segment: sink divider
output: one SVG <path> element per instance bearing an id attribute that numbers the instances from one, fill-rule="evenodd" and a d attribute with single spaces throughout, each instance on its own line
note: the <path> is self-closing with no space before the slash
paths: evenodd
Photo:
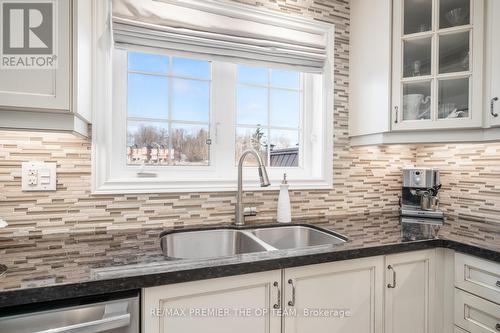
<path id="1" fill-rule="evenodd" d="M 250 238 L 258 243 L 266 249 L 266 251 L 274 251 L 278 250 L 278 249 L 270 245 L 262 240 L 256 236 L 251 232 L 246 230 L 240 230 L 238 231 L 246 235 Z"/>

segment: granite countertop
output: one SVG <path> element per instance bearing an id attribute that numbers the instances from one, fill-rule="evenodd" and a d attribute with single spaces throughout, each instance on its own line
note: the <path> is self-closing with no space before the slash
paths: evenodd
<path id="1" fill-rule="evenodd" d="M 418 241 L 406 241 L 402 240 L 398 214 L 392 213 L 338 218 L 322 218 L 300 220 L 301 223 L 310 223 L 348 236 L 349 241 L 344 244 L 311 249 L 274 251 L 213 260 L 168 260 L 161 254 L 159 234 L 167 229 L 148 229 L 106 230 L 83 233 L 36 235 L 0 239 L 0 263 L 8 266 L 8 271 L 0 280 L 0 308 L 4 307 L 136 289 L 160 285 L 299 266 L 305 265 L 438 247 L 445 247 L 500 262 L 500 248 L 487 248 L 471 243 L 470 239 L 459 236 Z"/>

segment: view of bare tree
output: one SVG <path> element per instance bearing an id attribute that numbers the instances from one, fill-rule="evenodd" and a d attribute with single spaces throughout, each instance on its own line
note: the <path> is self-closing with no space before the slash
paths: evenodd
<path id="1" fill-rule="evenodd" d="M 172 136 L 172 146 L 175 152 L 175 162 L 197 162 L 208 161 L 208 152 L 209 152 L 207 143 L 208 135 L 208 131 L 203 128 L 194 133 L 182 128 L 173 129 Z"/>
<path id="2" fill-rule="evenodd" d="M 259 152 L 266 151 L 267 151 L 267 140 L 264 140 L 265 136 L 264 130 L 260 127 L 257 127 L 257 128 L 251 137 L 251 143 L 253 148 Z"/>
<path id="3" fill-rule="evenodd" d="M 267 164 L 267 136 L 264 129 L 259 127 L 253 131 L 249 130 L 245 131 L 237 131 L 236 140 L 236 154 L 235 158 L 238 162 L 240 156 L 245 150 L 250 149 L 254 149 L 258 151 L 263 158 Z M 250 157 L 245 161 L 245 165 L 256 165 L 256 160 L 252 156 L 248 156 Z"/>
<path id="4" fill-rule="evenodd" d="M 150 146 L 154 143 L 161 145 L 168 145 L 168 132 L 166 128 L 160 128 L 153 126 L 140 126 L 136 132 L 128 132 L 128 141 L 129 145 L 136 145 L 139 147 Z"/>
<path id="5" fill-rule="evenodd" d="M 209 149 L 207 144 L 208 132 L 206 129 L 202 128 L 196 131 L 189 131 L 183 128 L 176 128 L 172 130 L 171 140 L 172 146 L 170 151 L 172 152 L 170 159 L 172 159 L 171 163 L 178 165 L 189 164 L 203 164 L 208 163 L 208 159 Z M 129 156 L 129 160 L 136 162 L 144 161 L 149 162 L 152 160 L 150 154 L 153 154 L 152 150 L 163 149 L 168 149 L 169 143 L 168 129 L 152 126 L 140 126 L 136 132 L 129 132 L 127 138 L 129 147 L 134 147 L 138 148 L 147 147 L 152 149 L 140 150 L 133 150 L 146 156 Z"/>

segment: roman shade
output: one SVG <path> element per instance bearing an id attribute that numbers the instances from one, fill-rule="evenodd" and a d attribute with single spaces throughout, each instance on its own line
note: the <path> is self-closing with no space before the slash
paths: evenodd
<path id="1" fill-rule="evenodd" d="M 208 57 L 223 58 L 227 61 L 240 62 L 253 62 L 298 67 L 311 72 L 322 72 L 328 55 L 327 46 L 334 26 L 317 21 L 295 18 L 291 16 L 253 8 L 252 6 L 212 0 L 112 0 L 112 16 L 114 41 L 117 46 L 162 49 Z"/>

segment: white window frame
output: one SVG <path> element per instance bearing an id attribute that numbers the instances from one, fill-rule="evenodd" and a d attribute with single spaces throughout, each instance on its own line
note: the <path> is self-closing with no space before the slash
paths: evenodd
<path id="1" fill-rule="evenodd" d="M 216 59 L 212 60 L 210 135 L 212 142 L 210 149 L 211 162 L 209 166 L 134 166 L 126 164 L 126 117 L 126 78 L 127 72 L 126 51 L 113 48 L 109 40 L 108 50 L 102 49 L 96 53 L 97 72 L 100 67 L 106 69 L 105 73 L 97 73 L 102 81 L 96 88 L 105 87 L 104 91 L 96 92 L 93 132 L 93 178 L 92 186 L 94 194 L 191 192 L 235 191 L 237 183 L 237 169 L 235 159 L 236 65 Z M 333 81 L 333 43 L 334 27 L 330 26 L 328 32 L 328 57 L 323 74 L 303 74 L 304 96 L 303 104 L 305 117 L 301 122 L 303 136 L 300 142 L 302 166 L 285 168 L 267 167 L 272 186 L 265 188 L 259 187 L 257 169 L 252 167 L 244 167 L 244 185 L 247 190 L 277 190 L 284 173 L 287 173 L 291 189 L 331 189 L 333 182 Z M 148 52 L 189 57 L 186 53 L 167 52 L 161 49 Z M 270 64 L 270 68 L 276 67 Z"/>

